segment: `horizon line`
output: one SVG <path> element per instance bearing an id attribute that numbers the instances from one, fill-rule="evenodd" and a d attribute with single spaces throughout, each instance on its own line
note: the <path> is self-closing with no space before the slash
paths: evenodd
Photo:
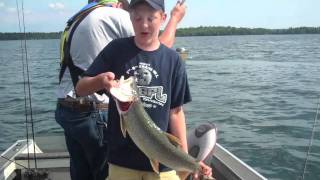
<path id="1" fill-rule="evenodd" d="M 320 24 L 319 26 L 298 26 L 294 27 L 280 28 L 272 28 L 254 27 L 248 27 L 226 26 L 213 26 L 199 25 L 201 26 L 197 26 L 183 27 L 177 28 L 177 30 L 182 29 L 200 28 L 203 27 L 207 28 L 210 27 L 218 27 L 231 28 L 235 28 L 239 29 L 243 28 L 248 29 L 257 29 L 274 30 L 284 30 L 289 29 L 306 28 L 320 28 Z M 34 31 L 24 32 L 27 33 L 60 33 L 64 31 L 62 30 L 58 31 L 44 31 L 42 32 L 38 31 Z M 1 33 L 25 33 L 23 32 L 10 32 L 6 31 L 8 32 L 0 32 Z M 161 31 L 163 30 L 162 28 Z"/>

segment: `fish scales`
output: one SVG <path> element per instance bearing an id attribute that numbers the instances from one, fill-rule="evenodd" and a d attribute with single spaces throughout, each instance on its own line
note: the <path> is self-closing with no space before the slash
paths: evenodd
<path id="1" fill-rule="evenodd" d="M 198 170 L 199 166 L 195 159 L 190 156 L 186 153 L 179 147 L 174 146 L 168 139 L 167 135 L 153 122 L 149 116 L 145 111 L 140 100 L 134 102 L 126 113 L 122 114 L 123 122 L 124 125 L 131 138 L 140 149 L 140 150 L 144 152 L 148 158 L 158 161 L 163 164 L 169 167 L 178 171 L 185 171 L 194 172 Z"/>

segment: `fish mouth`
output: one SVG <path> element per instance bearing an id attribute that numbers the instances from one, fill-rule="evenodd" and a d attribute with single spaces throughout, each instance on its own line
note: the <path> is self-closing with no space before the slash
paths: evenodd
<path id="1" fill-rule="evenodd" d="M 122 102 L 118 100 L 116 100 L 117 107 L 118 109 L 121 113 L 125 113 L 125 112 L 129 111 L 130 108 L 133 103 L 134 102 Z"/>
<path id="2" fill-rule="evenodd" d="M 119 81 L 119 86 L 110 88 L 110 92 L 114 99 L 116 103 L 118 111 L 121 113 L 124 113 L 128 111 L 133 103 L 137 98 L 137 93 L 135 89 L 136 85 L 135 86 L 135 81 L 133 77 L 129 77 L 129 78 L 125 80 L 123 76 L 122 76 Z"/>

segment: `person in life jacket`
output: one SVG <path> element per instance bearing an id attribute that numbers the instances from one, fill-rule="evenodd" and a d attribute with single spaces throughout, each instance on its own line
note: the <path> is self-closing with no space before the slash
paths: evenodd
<path id="1" fill-rule="evenodd" d="M 105 46 L 114 39 L 133 36 L 134 33 L 129 14 L 126 10 L 128 6 L 127 0 L 102 0 L 95 2 L 89 1 L 89 3 L 67 21 L 67 24 L 61 38 L 61 50 L 60 54 L 61 60 L 60 64 L 59 83 L 57 91 L 57 107 L 55 113 L 55 118 L 57 122 L 64 130 L 65 138 L 68 151 L 70 155 L 70 175 L 72 180 L 98 180 L 106 178 L 108 166 L 106 162 L 107 152 L 107 116 L 109 97 L 103 92 L 95 93 L 85 97 L 78 97 L 74 89 L 81 75 L 91 64 Z M 160 41 L 168 47 L 172 47 L 175 39 L 175 33 L 177 25 L 184 16 L 186 7 L 177 3 L 172 10 L 168 23 L 160 37 Z"/>

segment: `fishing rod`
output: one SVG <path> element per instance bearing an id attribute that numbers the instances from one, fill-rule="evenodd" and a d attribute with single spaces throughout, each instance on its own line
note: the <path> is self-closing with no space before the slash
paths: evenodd
<path id="1" fill-rule="evenodd" d="M 19 28 L 19 32 L 22 33 L 22 29 L 21 27 L 23 24 L 23 33 L 24 37 L 20 44 L 21 52 L 22 72 L 24 88 L 24 95 L 25 119 L 25 123 L 27 143 L 27 157 L 28 167 L 22 165 L 16 162 L 15 161 L 1 155 L 1 159 L 2 158 L 26 169 L 26 172 L 24 172 L 24 176 L 28 179 L 47 179 L 48 175 L 48 173 L 44 171 L 38 171 L 37 163 L 36 150 L 35 143 L 34 143 L 33 144 L 33 149 L 34 165 L 35 169 L 31 169 L 30 166 L 30 151 L 29 146 L 30 142 L 29 131 L 29 125 L 31 122 L 31 128 L 32 140 L 35 142 L 34 124 L 33 117 L 31 92 L 30 81 L 28 57 L 26 37 L 25 19 L 24 12 L 24 2 L 25 1 L 21 0 L 21 9 L 20 11 L 18 0 L 16 0 Z M 21 10 L 22 18 L 22 24 L 21 21 L 21 17 L 20 12 Z M 30 115 L 30 120 L 28 117 L 28 111 Z"/>
<path id="2" fill-rule="evenodd" d="M 29 132 L 28 123 L 27 108 L 28 110 L 27 103 L 27 98 L 26 87 L 26 83 L 23 83 L 24 96 L 25 98 L 24 97 L 25 121 L 26 135 L 27 141 L 27 145 L 29 145 Z M 23 46 L 23 42 L 21 39 L 20 43 L 21 53 L 22 72 L 23 82 L 27 81 L 26 80 L 25 75 L 25 68 L 24 55 L 23 57 L 24 51 Z M 22 33 L 21 26 L 20 12 L 18 0 L 16 0 L 16 5 L 18 17 L 19 32 Z M 27 149 L 28 163 L 28 170 L 30 167 L 30 155 L 29 148 Z"/>
<path id="3" fill-rule="evenodd" d="M 22 33 L 22 28 L 21 27 L 23 25 L 23 34 L 24 34 L 24 41 L 23 40 L 21 40 L 21 61 L 22 61 L 22 75 L 24 84 L 25 127 L 26 127 L 26 138 L 27 138 L 27 156 L 28 156 L 28 168 L 27 168 L 29 171 L 34 172 L 34 171 L 30 169 L 30 151 L 29 151 L 29 143 L 31 142 L 29 140 L 29 124 L 31 122 L 31 133 L 32 133 L 33 142 L 35 142 L 35 133 L 34 132 L 33 114 L 32 114 L 31 88 L 30 88 L 29 66 L 28 66 L 28 53 L 27 52 L 26 32 L 25 31 L 24 1 L 23 0 L 21 0 L 21 10 L 19 8 L 18 0 L 16 0 L 17 14 L 18 14 L 19 32 Z M 35 143 L 33 143 L 33 156 L 34 156 L 35 169 L 37 170 L 37 157 L 36 156 L 35 150 Z M 30 114 L 30 119 L 28 119 L 28 109 Z M 22 16 L 22 23 L 21 23 L 21 16 Z M 28 102 L 29 102 L 29 108 L 28 108 Z M 1 156 L 2 158 L 7 159 L 2 156 Z M 20 15 L 20 11 L 21 11 L 21 13 L 22 15 Z M 26 84 L 28 85 L 26 86 Z M 29 92 L 27 93 L 27 91 Z"/>
<path id="4" fill-rule="evenodd" d="M 311 135 L 308 147 L 308 149 L 306 157 L 304 164 L 304 167 L 301 178 L 303 180 L 305 179 L 305 175 L 306 171 L 309 158 L 311 150 L 311 148 L 313 144 L 314 136 L 317 123 L 318 116 L 319 112 L 320 102 L 320 96 L 319 96 L 317 105 L 316 114 L 314 120 L 313 126 L 312 128 Z"/>
<path id="5" fill-rule="evenodd" d="M 23 19 L 22 24 L 23 24 L 24 42 L 25 56 L 26 66 L 27 82 L 29 102 L 30 117 L 31 123 L 31 131 L 33 142 L 35 142 L 34 124 L 33 118 L 32 103 L 31 93 L 30 80 L 29 66 L 28 59 L 27 46 L 25 26 L 24 6 L 24 0 L 21 0 L 22 4 L 22 15 Z M 35 143 L 33 143 L 33 152 L 35 165 L 35 169 L 37 169 L 37 161 L 35 147 Z"/>

